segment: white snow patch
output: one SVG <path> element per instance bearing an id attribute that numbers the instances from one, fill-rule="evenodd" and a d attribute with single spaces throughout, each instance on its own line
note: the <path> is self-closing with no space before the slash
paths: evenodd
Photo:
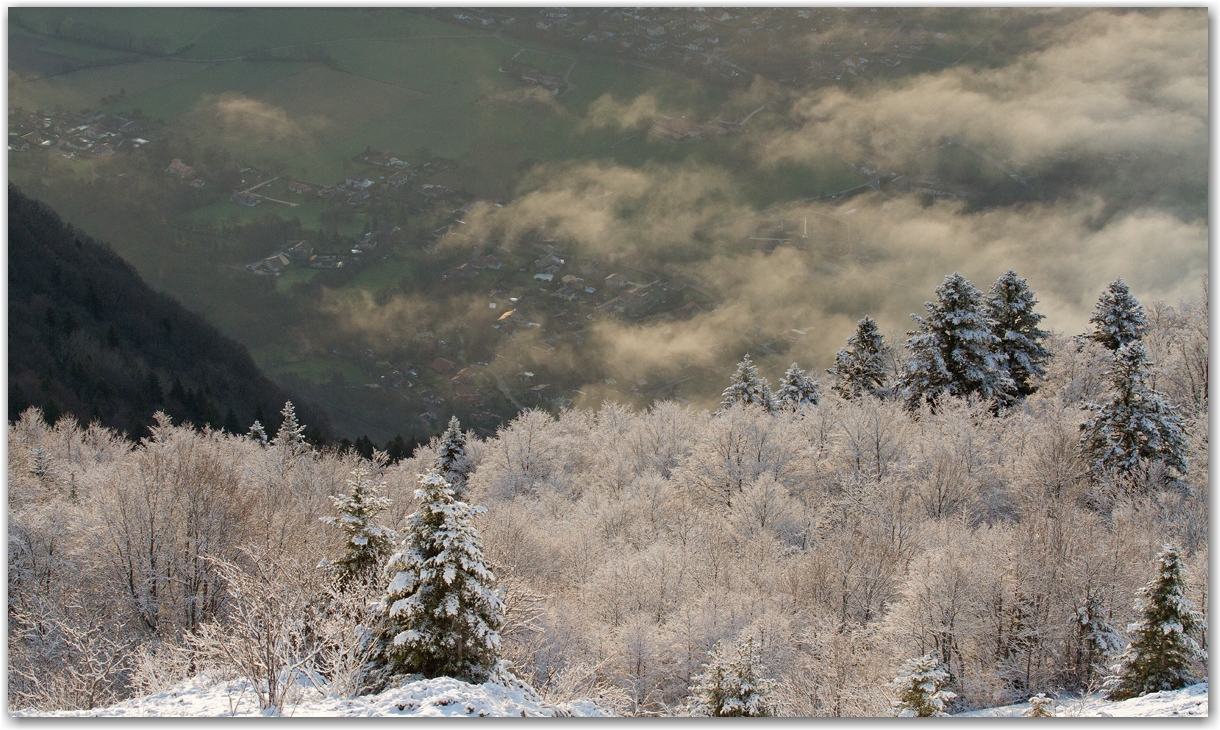
<path id="1" fill-rule="evenodd" d="M 1060 699 L 1055 702 L 1054 709 L 1057 716 L 1074 717 L 1208 717 L 1208 682 L 1203 682 L 1177 690 L 1160 692 L 1117 702 L 1113 702 L 1094 696 L 1077 699 Z M 1029 706 L 1028 702 L 961 713 L 955 717 L 1019 717 Z"/>
<path id="2" fill-rule="evenodd" d="M 614 715 L 612 711 L 597 706 L 593 700 L 581 700 L 555 705 L 544 702 L 528 684 L 512 679 L 475 685 L 452 678 L 442 677 L 407 682 L 378 694 L 347 698 L 322 698 L 319 691 L 308 689 L 301 701 L 284 707 L 283 716 L 302 717 L 603 717 Z M 10 716 L 23 717 L 204 717 L 257 716 L 274 713 L 261 711 L 248 682 L 242 679 L 217 682 L 200 675 L 164 692 L 119 703 L 110 707 L 86 711 L 60 711 L 54 712 L 14 711 Z"/>

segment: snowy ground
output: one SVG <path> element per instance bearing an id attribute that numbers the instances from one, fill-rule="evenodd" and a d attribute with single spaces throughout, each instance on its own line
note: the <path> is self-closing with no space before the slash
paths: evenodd
<path id="1" fill-rule="evenodd" d="M 528 685 L 511 681 L 473 685 L 448 677 L 409 682 L 379 694 L 352 698 L 321 698 L 316 690 L 311 690 L 298 702 L 285 707 L 283 715 L 298 717 L 453 717 L 552 717 L 557 716 L 600 717 L 612 714 L 587 699 L 554 706 L 543 702 Z M 32 712 L 12 712 L 13 716 L 96 717 L 204 717 L 261 715 L 257 701 L 244 680 L 213 682 L 201 675 L 165 692 L 123 702 L 107 708 L 88 711 Z"/>
<path id="2" fill-rule="evenodd" d="M 1112 702 L 1095 697 L 1059 700 L 1054 703 L 1056 716 L 1073 717 L 1206 717 L 1208 713 L 1208 683 L 1204 682 L 1178 690 L 1155 693 L 1118 702 Z M 990 708 L 960 714 L 956 717 L 996 717 L 1019 716 L 1030 706 L 1026 703 Z"/>

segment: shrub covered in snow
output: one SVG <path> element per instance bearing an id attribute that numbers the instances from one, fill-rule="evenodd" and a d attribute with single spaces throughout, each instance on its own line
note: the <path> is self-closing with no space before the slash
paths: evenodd
<path id="1" fill-rule="evenodd" d="M 946 704 L 956 698 L 956 693 L 941 689 L 948 679 L 948 673 L 941 669 L 932 655 L 926 655 L 906 661 L 890 685 L 897 695 L 897 699 L 894 703 L 894 714 L 899 717 L 946 717 Z"/>
<path id="2" fill-rule="evenodd" d="M 1029 708 L 1021 714 L 1025 717 L 1054 717 L 1053 700 L 1047 697 L 1044 692 L 1029 698 Z"/>
<path id="3" fill-rule="evenodd" d="M 774 699 L 775 681 L 765 678 L 766 668 L 762 663 L 752 636 L 730 648 L 717 641 L 702 675 L 695 677 L 695 686 L 692 693 L 691 714 L 696 716 L 715 717 L 760 717 L 776 715 L 778 707 Z"/>

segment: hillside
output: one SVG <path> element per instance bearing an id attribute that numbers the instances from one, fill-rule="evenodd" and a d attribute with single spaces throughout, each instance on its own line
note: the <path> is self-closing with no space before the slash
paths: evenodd
<path id="1" fill-rule="evenodd" d="M 61 220 L 54 211 L 9 185 L 9 420 L 15 420 L 26 407 L 37 406 L 51 420 L 68 413 L 83 423 L 95 421 L 133 436 L 142 436 L 155 411 L 164 410 L 176 420 L 242 433 L 257 419 L 274 426 L 288 394 L 261 374 L 245 347 L 222 335 L 201 317 L 167 296 L 153 291 L 133 269 L 106 244 L 88 237 Z M 328 416 L 318 409 L 300 402 L 297 410 L 315 442 L 331 438 Z"/>
<path id="2" fill-rule="evenodd" d="M 304 680 L 303 698 L 285 708 L 284 716 L 301 717 L 604 717 L 613 714 L 588 699 L 555 705 L 547 703 L 528 685 L 510 676 L 499 682 L 491 681 L 476 685 L 446 677 L 411 681 L 377 694 L 348 698 L 323 697 Z M 93 711 L 35 712 L 14 712 L 13 716 L 68 717 L 197 717 L 250 716 L 262 714 L 245 680 L 214 681 L 200 675 L 172 688 L 146 697 L 134 699 Z"/>
<path id="3" fill-rule="evenodd" d="M 1082 699 L 1056 701 L 1055 706 L 1056 715 L 1066 717 L 1208 717 L 1208 682 L 1202 682 L 1178 690 L 1158 692 L 1113 703 L 1093 696 Z M 1029 706 L 1027 702 L 1018 704 L 989 708 L 960 714 L 956 717 L 1007 717 L 1020 716 Z"/>

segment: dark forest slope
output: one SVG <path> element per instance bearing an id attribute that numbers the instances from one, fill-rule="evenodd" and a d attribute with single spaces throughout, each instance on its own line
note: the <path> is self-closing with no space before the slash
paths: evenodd
<path id="1" fill-rule="evenodd" d="M 107 244 L 94 240 L 64 223 L 54 211 L 10 185 L 8 257 L 9 311 L 9 418 L 12 422 L 27 406 L 40 406 L 51 420 L 61 412 L 143 437 L 156 409 L 169 413 L 174 419 L 243 433 L 256 418 L 274 429 L 288 394 L 264 377 L 244 347 L 228 338 L 174 300 L 151 289 Z M 319 408 L 296 402 L 298 415 L 314 441 L 331 438 L 329 420 Z"/>

